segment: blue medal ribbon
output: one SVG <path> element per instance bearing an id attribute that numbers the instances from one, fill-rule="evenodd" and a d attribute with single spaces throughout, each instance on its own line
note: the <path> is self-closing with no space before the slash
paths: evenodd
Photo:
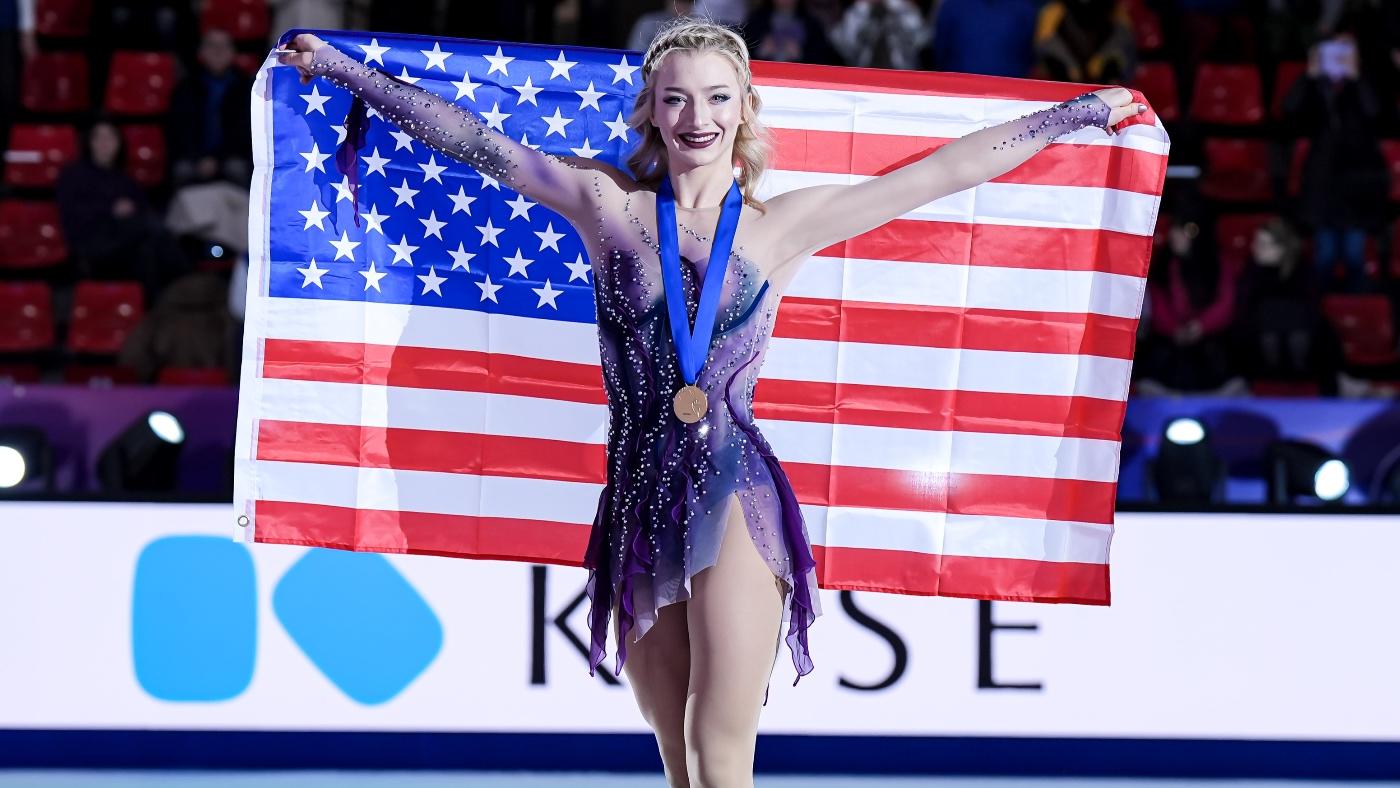
<path id="1" fill-rule="evenodd" d="M 674 344 L 679 358 L 682 374 L 687 384 L 694 384 L 707 353 L 716 317 L 720 292 L 727 268 L 742 207 L 742 195 L 737 181 L 732 184 L 725 198 L 706 266 L 693 334 L 689 328 L 680 269 L 678 233 L 673 190 L 669 178 L 663 178 L 657 191 L 657 211 L 663 284 Z"/>

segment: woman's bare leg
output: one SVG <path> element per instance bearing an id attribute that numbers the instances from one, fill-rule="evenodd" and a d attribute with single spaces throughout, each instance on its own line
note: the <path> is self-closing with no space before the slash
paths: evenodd
<path id="1" fill-rule="evenodd" d="M 684 720 L 690 661 L 686 600 L 664 606 L 659 610 L 657 619 L 642 639 L 630 641 L 623 671 L 631 687 L 641 713 L 656 737 L 668 784 L 672 788 L 687 788 L 690 784 L 687 774 Z M 636 629 L 628 637 L 634 637 Z"/>
<path id="2" fill-rule="evenodd" d="M 685 740 L 688 772 L 694 788 L 745 788 L 753 785 L 753 764 L 759 717 L 767 684 L 777 657 L 784 587 L 770 570 L 750 537 L 737 496 L 731 496 L 717 563 L 693 577 L 693 594 L 687 611 L 691 649 L 689 696 L 685 711 Z"/>

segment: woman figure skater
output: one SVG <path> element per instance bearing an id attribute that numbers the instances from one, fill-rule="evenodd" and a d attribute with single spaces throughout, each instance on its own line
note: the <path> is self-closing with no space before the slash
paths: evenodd
<path id="1" fill-rule="evenodd" d="M 627 160 L 634 177 L 600 161 L 538 152 L 488 128 L 473 113 L 341 53 L 310 33 L 296 36 L 279 62 L 297 67 L 304 82 L 321 75 L 346 88 L 400 129 L 562 215 L 580 233 L 591 261 L 604 386 L 608 400 L 607 474 L 583 564 L 589 570 L 590 676 L 604 659 L 610 617 L 615 616 L 616 674 L 625 670 L 642 715 L 655 733 L 668 782 L 673 786 L 751 786 L 758 720 L 784 633 L 799 678 L 812 670 L 806 631 L 820 613 L 810 541 L 789 481 L 754 422 L 751 400 L 782 294 L 810 253 L 883 224 L 925 204 L 1015 169 L 1056 135 L 1092 124 L 1105 130 L 1142 109 L 1121 86 L 1102 89 L 952 141 L 918 161 L 860 183 L 799 188 L 761 202 L 753 194 L 770 154 L 744 40 L 723 25 L 683 18 L 656 34 L 641 66 L 644 81 L 628 123 L 641 140 Z"/>

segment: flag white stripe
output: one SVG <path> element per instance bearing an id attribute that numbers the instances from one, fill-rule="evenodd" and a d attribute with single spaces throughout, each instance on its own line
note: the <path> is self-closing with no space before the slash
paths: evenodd
<path id="1" fill-rule="evenodd" d="M 260 464 L 261 500 L 279 501 L 376 510 L 391 510 L 465 516 L 531 519 L 586 525 L 591 522 L 603 485 L 512 477 L 486 477 L 469 475 L 265 461 Z M 922 513 L 901 510 L 802 506 L 812 540 L 825 546 L 898 550 L 920 553 L 1105 563 L 1111 527 L 1084 523 Z"/>
<path id="2" fill-rule="evenodd" d="M 814 256 L 805 262 L 786 290 L 784 296 L 937 307 L 990 309 L 1091 314 L 1137 319 L 1145 284 L 1145 278 L 1094 271 L 1062 271 L 937 263 L 910 263 L 873 259 Z"/>
<path id="3" fill-rule="evenodd" d="M 1118 441 L 1029 435 L 933 430 L 822 423 L 759 418 L 756 424 L 785 462 L 937 473 L 991 474 L 1114 482 L 1118 466 Z M 339 383 L 267 379 L 260 411 L 288 421 L 456 432 L 601 444 L 605 443 L 606 406 L 509 395 Z"/>
<path id="4" fill-rule="evenodd" d="M 1125 399 L 1131 360 L 1082 355 L 927 347 L 773 337 L 760 376 L 766 379 L 1060 396 L 1084 396 L 1114 400 Z M 486 315 L 444 308 L 373 303 L 270 298 L 268 336 L 283 339 L 391 344 L 517 355 L 584 364 L 600 364 L 596 328 L 590 324 L 490 314 L 490 328 L 479 327 Z"/>

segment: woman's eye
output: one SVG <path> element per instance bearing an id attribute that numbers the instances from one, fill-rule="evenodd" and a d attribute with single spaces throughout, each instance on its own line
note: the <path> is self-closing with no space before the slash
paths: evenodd
<path id="1" fill-rule="evenodd" d="M 731 97 L 727 94 L 724 94 L 715 94 L 711 99 L 716 99 L 720 104 L 726 101 Z"/>
<path id="2" fill-rule="evenodd" d="M 682 99 L 677 96 L 671 96 L 664 99 L 664 103 L 669 104 L 674 104 Z"/>

